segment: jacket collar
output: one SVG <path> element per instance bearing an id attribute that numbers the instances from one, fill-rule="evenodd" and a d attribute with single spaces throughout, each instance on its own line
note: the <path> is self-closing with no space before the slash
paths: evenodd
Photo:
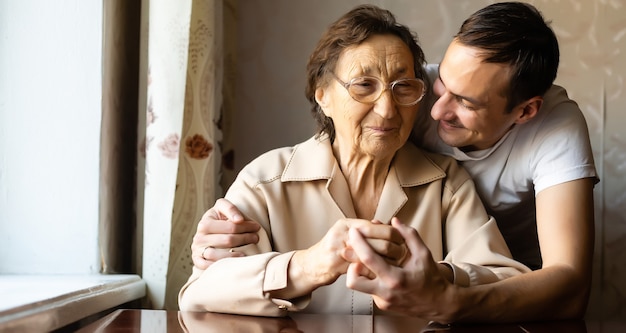
<path id="1" fill-rule="evenodd" d="M 285 182 L 290 181 L 305 181 L 325 179 L 332 179 L 336 167 L 338 171 L 337 162 L 333 154 L 329 139 L 325 135 L 317 139 L 314 137 L 296 146 L 285 169 L 281 177 L 281 181 Z M 445 177 L 445 172 L 436 164 L 431 159 L 426 156 L 424 152 L 408 141 L 397 153 L 393 161 L 390 174 L 396 174 L 397 183 L 402 187 L 411 187 L 425 184 Z"/>
<path id="2" fill-rule="evenodd" d="M 347 183 L 333 154 L 331 144 L 326 136 L 318 139 L 312 138 L 296 146 L 281 177 L 282 182 L 296 181 L 327 180 L 326 187 L 328 193 L 338 209 L 348 218 L 353 218 L 357 217 Z M 411 143 L 407 143 L 397 153 L 392 163 L 384 185 L 374 218 L 384 223 L 389 223 L 392 217 L 396 216 L 408 200 L 406 193 L 402 188 L 423 185 L 444 177 L 446 173 L 421 151 Z"/>

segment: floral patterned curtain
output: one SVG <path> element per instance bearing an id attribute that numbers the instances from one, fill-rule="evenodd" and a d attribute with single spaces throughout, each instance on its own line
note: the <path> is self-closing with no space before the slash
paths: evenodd
<path id="1" fill-rule="evenodd" d="M 197 222 L 205 211 L 223 191 L 218 184 L 222 160 L 220 149 L 221 132 L 218 128 L 222 105 L 222 47 L 222 0 L 142 0 L 142 36 L 139 102 L 139 134 L 140 142 L 138 164 L 137 220 L 143 234 L 141 269 L 143 279 L 147 282 L 149 307 L 160 309 L 177 309 L 177 292 L 191 273 L 190 244 Z"/>

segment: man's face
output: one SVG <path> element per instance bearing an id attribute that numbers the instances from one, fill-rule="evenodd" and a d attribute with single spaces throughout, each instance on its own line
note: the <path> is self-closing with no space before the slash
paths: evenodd
<path id="1" fill-rule="evenodd" d="M 465 46 L 454 40 L 450 45 L 439 67 L 439 77 L 433 85 L 434 92 L 439 98 L 431 110 L 431 116 L 438 121 L 438 133 L 440 137 L 446 144 L 469 151 L 485 149 L 494 145 L 514 124 L 521 111 L 518 107 L 512 113 L 507 113 L 507 99 L 504 94 L 507 90 L 509 82 L 510 67 L 502 64 L 483 63 L 478 49 Z"/>

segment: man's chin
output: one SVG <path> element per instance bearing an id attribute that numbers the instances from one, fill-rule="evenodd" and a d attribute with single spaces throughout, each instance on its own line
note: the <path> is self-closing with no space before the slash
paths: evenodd
<path id="1" fill-rule="evenodd" d="M 441 140 L 446 144 L 453 147 L 463 147 L 468 145 L 468 143 L 457 135 L 454 135 L 454 134 L 440 128 L 438 130 L 438 134 Z"/>

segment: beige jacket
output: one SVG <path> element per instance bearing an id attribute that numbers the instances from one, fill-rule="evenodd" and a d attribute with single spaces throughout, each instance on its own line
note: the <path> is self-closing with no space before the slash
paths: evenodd
<path id="1" fill-rule="evenodd" d="M 206 311 L 267 316 L 284 316 L 289 311 L 303 311 L 317 313 L 370 314 L 375 311 L 371 296 L 348 289 L 345 285 L 345 274 L 332 284 L 318 289 L 309 296 L 293 300 L 271 299 L 268 292 L 285 288 L 287 281 L 287 268 L 294 250 L 306 249 L 320 240 L 339 218 L 357 218 L 346 181 L 333 154 L 329 140 L 312 138 L 294 147 L 277 149 L 261 155 L 242 170 L 225 197 L 237 206 L 247 219 L 258 221 L 263 227 L 260 233 L 260 243 L 239 249 L 247 253 L 247 257 L 221 259 L 204 271 L 194 268 L 191 276 L 179 293 L 179 306 L 182 311 Z M 388 224 L 394 215 L 417 230 L 437 261 L 443 260 L 453 267 L 456 285 L 467 286 L 489 283 L 528 271 L 527 267 L 513 260 L 493 218 L 489 217 L 475 191 L 473 181 L 454 159 L 422 151 L 412 144 L 408 143 L 397 152 L 392 164 L 374 218 Z"/>

